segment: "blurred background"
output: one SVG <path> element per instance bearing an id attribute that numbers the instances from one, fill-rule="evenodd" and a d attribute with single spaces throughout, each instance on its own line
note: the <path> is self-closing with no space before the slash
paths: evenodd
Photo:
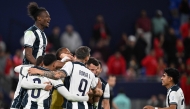
<path id="1" fill-rule="evenodd" d="M 85 0 L 81 1 L 77 0 L 33 0 L 41 7 L 45 7 L 50 14 L 51 18 L 50 27 L 44 31 L 48 39 L 48 44 L 46 52 L 53 53 L 60 47 L 68 47 L 73 53 L 77 47 L 83 45 L 89 46 L 92 50 L 91 55 L 100 60 L 103 64 L 103 71 L 100 76 L 109 82 L 110 86 L 112 99 L 116 105 L 125 105 L 123 104 L 119 104 L 117 95 L 125 96 L 127 100 L 128 109 L 141 109 L 144 105 L 149 104 L 154 106 L 163 107 L 165 104 L 165 98 L 167 89 L 161 85 L 161 81 L 160 79 L 164 69 L 168 67 L 176 67 L 181 73 L 180 85 L 184 92 L 187 109 L 189 109 L 190 103 L 190 20 L 189 16 L 190 12 L 190 0 L 92 0 Z M 9 108 L 12 99 L 18 82 L 18 75 L 13 70 L 15 66 L 22 64 L 23 37 L 24 31 L 34 24 L 34 22 L 27 14 L 27 6 L 31 0 L 25 0 L 21 1 L 13 0 L 1 0 L 0 3 L 0 109 Z"/>

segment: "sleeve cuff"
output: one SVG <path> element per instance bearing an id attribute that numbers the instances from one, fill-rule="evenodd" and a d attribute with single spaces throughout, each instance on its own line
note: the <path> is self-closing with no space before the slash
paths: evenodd
<path id="1" fill-rule="evenodd" d="M 171 102 L 170 105 L 173 104 L 177 105 L 177 103 L 175 102 Z"/>
<path id="2" fill-rule="evenodd" d="M 24 48 L 28 47 L 33 48 L 33 46 L 26 44 L 25 43 Z"/>
<path id="3" fill-rule="evenodd" d="M 68 75 L 68 73 L 63 69 L 59 70 L 62 71 L 66 74 L 66 78 Z"/>
<path id="4" fill-rule="evenodd" d="M 63 84 L 59 84 L 53 87 L 56 89 L 59 87 L 64 86 Z"/>

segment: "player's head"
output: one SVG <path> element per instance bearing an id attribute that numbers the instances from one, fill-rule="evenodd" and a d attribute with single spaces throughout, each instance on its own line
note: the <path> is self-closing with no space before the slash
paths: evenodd
<path id="1" fill-rule="evenodd" d="M 28 11 L 28 15 L 40 25 L 44 28 L 50 27 L 49 26 L 50 20 L 51 20 L 50 16 L 48 12 L 45 8 L 41 7 L 38 7 L 38 4 L 35 2 L 30 2 L 28 6 L 27 7 Z"/>
<path id="2" fill-rule="evenodd" d="M 97 77 L 98 75 L 97 74 L 97 70 L 99 65 L 98 60 L 92 57 L 90 57 L 88 61 L 86 63 L 87 68 L 90 70 L 92 71 L 90 72 L 93 72 Z"/>
<path id="3" fill-rule="evenodd" d="M 56 68 L 56 66 L 54 65 L 57 60 L 55 55 L 53 54 L 47 54 L 43 56 L 43 66 L 51 70 L 55 70 Z"/>
<path id="4" fill-rule="evenodd" d="M 95 75 L 99 76 L 99 75 L 102 71 L 102 64 L 98 59 L 99 66 L 98 64 L 97 74 Z"/>
<path id="5" fill-rule="evenodd" d="M 76 58 L 80 60 L 84 61 L 85 64 L 89 59 L 90 55 L 90 51 L 91 51 L 89 47 L 85 46 L 83 46 L 79 47 L 77 50 L 76 48 L 75 54 Z"/>
<path id="6" fill-rule="evenodd" d="M 43 56 L 39 56 L 36 60 L 36 62 L 35 66 L 43 66 Z"/>
<path id="7" fill-rule="evenodd" d="M 174 68 L 168 68 L 164 70 L 164 73 L 161 78 L 162 82 L 163 87 L 164 86 L 167 86 L 173 84 L 177 84 L 179 81 L 180 75 L 178 70 Z"/>
<path id="8" fill-rule="evenodd" d="M 107 81 L 110 86 L 110 87 L 114 87 L 116 83 L 116 76 L 112 75 L 110 75 L 109 74 L 108 79 Z"/>
<path id="9" fill-rule="evenodd" d="M 65 54 L 72 55 L 72 54 L 68 48 L 62 47 L 63 48 L 59 48 L 56 52 L 56 56 L 57 60 L 61 60 L 60 54 L 61 55 L 63 52 Z"/>

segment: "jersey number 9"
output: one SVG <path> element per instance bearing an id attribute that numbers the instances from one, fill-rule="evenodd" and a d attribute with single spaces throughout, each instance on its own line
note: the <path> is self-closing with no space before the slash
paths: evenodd
<path id="1" fill-rule="evenodd" d="M 80 84 L 78 88 L 79 92 L 82 92 L 82 95 L 83 97 L 86 91 L 86 89 L 88 82 L 86 79 L 81 79 Z M 83 84 L 84 86 L 82 89 Z"/>

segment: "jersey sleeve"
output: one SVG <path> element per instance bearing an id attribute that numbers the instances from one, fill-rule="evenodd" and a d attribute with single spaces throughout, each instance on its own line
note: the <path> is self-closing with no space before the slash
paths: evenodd
<path id="1" fill-rule="evenodd" d="M 29 77 L 31 76 L 26 76 L 28 77 L 23 77 L 22 81 L 21 82 L 21 87 L 27 89 L 45 89 L 45 88 L 47 84 L 42 84 L 34 83 L 30 81 L 27 80 L 32 78 Z"/>
<path id="2" fill-rule="evenodd" d="M 98 83 L 98 82 L 94 75 L 92 75 L 92 78 L 91 89 L 95 89 Z"/>
<path id="3" fill-rule="evenodd" d="M 31 31 L 26 31 L 24 35 L 24 48 L 29 47 L 33 48 L 33 45 L 36 39 L 36 38 L 33 32 Z"/>
<path id="4" fill-rule="evenodd" d="M 110 93 L 109 84 L 107 83 L 105 87 L 105 89 L 103 95 L 104 100 L 105 99 L 109 99 L 110 97 Z"/>
<path id="5" fill-rule="evenodd" d="M 178 97 L 176 91 L 172 91 L 169 96 L 169 104 L 171 105 L 172 104 L 176 104 L 177 106 L 178 101 Z"/>
<path id="6" fill-rule="evenodd" d="M 57 80 L 55 80 L 49 79 L 51 83 L 54 87 L 56 89 L 59 87 L 64 86 L 63 83 L 63 81 L 61 79 Z"/>
<path id="7" fill-rule="evenodd" d="M 59 70 L 61 70 L 66 73 L 66 76 L 70 76 L 72 72 L 73 68 L 73 63 L 72 62 L 68 62 Z"/>
<path id="8" fill-rule="evenodd" d="M 76 101 L 74 102 L 78 101 L 82 102 L 83 101 L 88 101 L 89 97 L 87 95 L 85 96 L 79 96 L 71 93 L 64 87 L 66 86 L 60 86 L 62 87 L 58 87 L 57 90 L 60 94 L 68 100 L 71 101 Z"/>

